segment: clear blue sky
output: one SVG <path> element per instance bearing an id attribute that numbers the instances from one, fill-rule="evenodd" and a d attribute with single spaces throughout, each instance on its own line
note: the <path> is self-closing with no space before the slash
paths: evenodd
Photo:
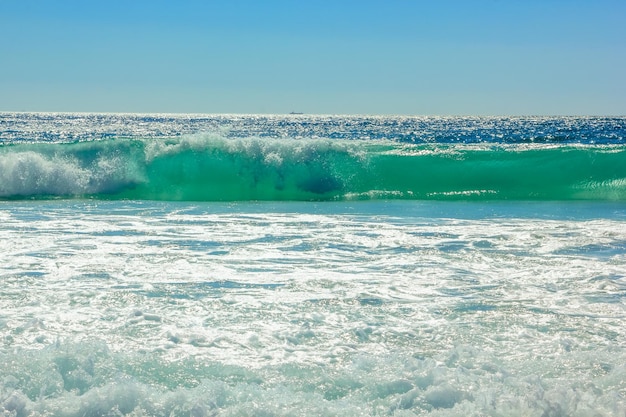
<path id="1" fill-rule="evenodd" d="M 426 1 L 372 0 L 211 1 L 163 0 L 0 0 L 0 111 L 170 112 L 219 113 L 287 113 L 291 111 L 328 114 L 525 115 L 535 114 L 626 115 L 626 0 L 430 0 Z"/>

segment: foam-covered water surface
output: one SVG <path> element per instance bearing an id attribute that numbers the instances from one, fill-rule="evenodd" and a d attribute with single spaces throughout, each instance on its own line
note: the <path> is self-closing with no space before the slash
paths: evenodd
<path id="1" fill-rule="evenodd" d="M 75 200 L 0 201 L 0 409 L 8 415 L 98 416 L 102 415 L 215 416 L 254 415 L 362 415 L 617 416 L 626 414 L 626 210 L 622 203 L 584 202 L 355 201 L 314 203 L 282 202 L 244 202 L 230 203 Z"/>
<path id="2" fill-rule="evenodd" d="M 462 117 L 0 113 L 0 415 L 5 416 L 498 416 L 626 416 L 626 159 L 624 117 Z"/>

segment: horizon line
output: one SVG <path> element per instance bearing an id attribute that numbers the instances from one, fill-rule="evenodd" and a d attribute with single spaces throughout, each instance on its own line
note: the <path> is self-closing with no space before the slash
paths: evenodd
<path id="1" fill-rule="evenodd" d="M 323 113 L 289 112 L 281 113 L 261 112 L 257 113 L 241 112 L 174 112 L 166 111 L 162 112 L 158 111 L 153 112 L 139 111 L 69 111 L 65 110 L 61 111 L 11 110 L 0 110 L 0 114 L 100 114 L 123 115 L 159 115 L 182 116 L 277 116 L 283 117 L 287 116 L 296 118 L 312 116 L 317 117 L 465 117 L 488 118 L 501 118 L 518 117 L 527 118 L 534 117 L 557 118 L 583 117 L 594 118 L 621 118 L 626 117 L 626 114 L 474 114 L 460 113 L 438 114 L 394 113 Z"/>

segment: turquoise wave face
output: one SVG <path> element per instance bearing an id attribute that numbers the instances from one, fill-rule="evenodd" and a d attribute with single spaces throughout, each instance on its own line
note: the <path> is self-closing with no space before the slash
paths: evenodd
<path id="1" fill-rule="evenodd" d="M 199 135 L 170 139 L 121 139 L 65 144 L 16 144 L 0 148 L 0 199 L 40 198 L 84 198 L 182 201 L 317 200 L 376 199 L 556 200 L 626 200 L 626 151 L 623 147 L 603 145 L 515 145 L 510 146 L 401 144 L 393 142 L 302 139 L 229 139 L 217 136 Z"/>

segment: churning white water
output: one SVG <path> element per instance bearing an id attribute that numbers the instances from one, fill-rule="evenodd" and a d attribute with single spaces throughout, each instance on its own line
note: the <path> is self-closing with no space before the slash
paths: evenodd
<path id="1" fill-rule="evenodd" d="M 276 416 L 313 415 L 624 416 L 626 412 L 626 210 L 614 203 L 434 202 L 218 203 L 63 200 L 0 202 L 0 405 L 5 415 L 103 416 L 108 415 Z"/>

